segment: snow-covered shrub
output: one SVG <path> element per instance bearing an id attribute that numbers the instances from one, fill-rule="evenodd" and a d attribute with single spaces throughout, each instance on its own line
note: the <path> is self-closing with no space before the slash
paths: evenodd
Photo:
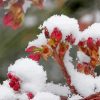
<path id="1" fill-rule="evenodd" d="M 100 76 L 97 76 L 97 72 L 96 74 L 95 69 L 100 63 L 100 23 L 96 23 L 92 25 L 87 29 L 85 31 L 81 32 L 79 28 L 78 22 L 75 18 L 70 18 L 64 15 L 54 15 L 44 22 L 39 28 L 41 29 L 41 33 L 36 37 L 38 38 L 30 42 L 25 50 L 25 51 L 29 53 L 29 56 L 25 58 L 22 58 L 16 61 L 15 64 L 9 66 L 7 75 L 9 79 L 5 80 L 1 86 L 0 84 L 0 100 L 100 100 Z M 66 81 L 66 85 L 62 86 L 61 84 L 48 83 L 46 82 L 47 78 L 47 74 L 45 70 L 44 72 L 43 66 L 39 64 L 39 59 L 40 61 L 41 57 L 46 61 L 50 57 L 56 61 L 60 66 L 62 72 Z M 76 51 L 77 56 L 75 62 L 77 62 L 73 64 L 73 59 L 70 55 L 70 49 L 73 47 L 77 47 L 77 53 Z"/>

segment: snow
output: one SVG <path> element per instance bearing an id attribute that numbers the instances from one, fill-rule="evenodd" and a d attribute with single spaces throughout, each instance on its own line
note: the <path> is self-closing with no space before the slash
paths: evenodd
<path id="1" fill-rule="evenodd" d="M 8 87 L 1 85 L 0 86 L 0 100 L 16 100 L 16 97 L 12 89 Z"/>
<path id="2" fill-rule="evenodd" d="M 60 100 L 60 97 L 52 94 L 53 93 L 44 92 L 40 92 L 42 93 L 37 93 L 37 94 L 34 98 L 33 100 Z"/>
<path id="3" fill-rule="evenodd" d="M 80 35 L 78 21 L 76 19 L 67 17 L 68 16 L 62 15 L 55 15 L 51 17 L 45 21 L 44 22 L 42 26 L 41 27 L 41 28 L 45 28 L 46 27 L 48 29 L 49 33 L 52 33 L 53 29 L 56 27 L 62 32 L 63 36 L 63 40 L 65 40 L 66 36 L 72 34 L 76 39 L 76 43 L 78 41 L 79 33 Z"/>
<path id="4" fill-rule="evenodd" d="M 52 83 L 47 83 L 44 89 L 44 91 L 47 91 L 57 95 L 66 96 L 68 96 L 70 93 L 71 95 L 71 93 L 69 89 L 66 85 L 62 86 L 61 84 L 55 84 L 51 82 Z"/>
<path id="5" fill-rule="evenodd" d="M 82 99 L 82 97 L 78 95 L 74 95 L 70 98 L 67 99 L 70 100 L 78 100 Z"/>
<path id="6" fill-rule="evenodd" d="M 94 39 L 100 38 L 100 23 L 96 23 L 92 24 L 92 25 L 87 28 L 89 29 L 84 30 L 82 33 L 82 39 L 85 40 L 86 40 L 90 37 L 92 37 Z"/>
<path id="7" fill-rule="evenodd" d="M 89 60 L 91 60 L 89 56 L 88 56 L 84 53 L 82 51 L 78 51 L 77 54 L 77 56 L 80 62 L 83 63 L 81 62 L 86 62 L 87 63 L 91 61 Z"/>
<path id="8" fill-rule="evenodd" d="M 44 34 L 43 33 L 39 33 L 41 34 L 37 35 L 38 38 L 30 42 L 29 43 L 27 48 L 31 47 L 32 46 L 41 47 L 42 45 L 46 45 L 47 44 L 47 40 Z"/>
<path id="9" fill-rule="evenodd" d="M 32 60 L 28 58 L 22 58 L 18 60 L 17 60 L 14 65 L 10 65 L 8 69 L 8 72 L 12 72 L 13 73 L 18 77 L 19 77 L 22 82 L 21 83 L 21 89 L 24 91 L 29 91 L 35 93 L 42 90 L 42 87 L 43 89 L 46 83 L 47 76 L 45 71 L 43 70 L 43 66 L 39 65 L 37 62 Z"/>

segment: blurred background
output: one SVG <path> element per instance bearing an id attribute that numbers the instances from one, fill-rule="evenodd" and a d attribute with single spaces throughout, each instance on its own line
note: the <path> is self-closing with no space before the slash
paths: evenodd
<path id="1" fill-rule="evenodd" d="M 7 71 L 9 65 L 14 63 L 14 61 L 22 57 L 26 57 L 28 55 L 25 53 L 25 49 L 27 46 L 28 42 L 34 40 L 32 39 L 36 38 L 36 35 L 40 33 L 40 30 L 38 29 L 39 25 L 43 23 L 44 20 L 55 14 L 64 14 L 68 16 L 76 18 L 79 20 L 80 30 L 82 31 L 90 25 L 95 22 L 100 22 L 100 0 L 46 0 L 46 1 L 44 4 L 44 8 L 41 10 L 40 10 L 35 7 L 31 7 L 26 14 L 26 16 L 22 27 L 21 28 L 16 30 L 16 31 L 8 27 L 5 27 L 2 22 L 2 18 L 4 13 L 4 11 L 1 7 L 0 10 L 0 82 L 1 82 L 6 79 L 6 75 Z M 42 60 L 41 59 L 41 64 L 44 65 L 46 70 L 47 70 L 48 76 L 48 81 L 53 81 L 56 83 L 60 82 L 64 83 L 64 80 L 62 74 L 59 69 L 59 66 L 51 59 L 48 60 L 50 61 L 45 62 Z M 75 52 L 74 54 L 72 50 L 72 55 L 75 56 Z M 97 71 L 99 71 L 98 69 Z"/>

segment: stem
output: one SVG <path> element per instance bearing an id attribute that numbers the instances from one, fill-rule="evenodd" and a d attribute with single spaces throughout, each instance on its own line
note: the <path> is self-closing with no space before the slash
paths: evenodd
<path id="1" fill-rule="evenodd" d="M 83 99 L 80 100 L 100 100 L 100 92 L 98 92 L 96 93 L 91 95 Z"/>
<path id="2" fill-rule="evenodd" d="M 70 89 L 73 94 L 77 94 L 77 92 L 74 86 L 72 85 L 71 84 L 71 78 L 64 64 L 63 60 L 59 57 L 55 48 L 53 50 L 53 55 L 55 59 L 58 63 L 60 66 L 61 70 L 63 73 L 65 80 L 66 78 L 66 83 L 67 83 Z"/>
<path id="3" fill-rule="evenodd" d="M 60 95 L 61 100 L 67 100 L 68 98 L 69 97 L 61 96 Z"/>

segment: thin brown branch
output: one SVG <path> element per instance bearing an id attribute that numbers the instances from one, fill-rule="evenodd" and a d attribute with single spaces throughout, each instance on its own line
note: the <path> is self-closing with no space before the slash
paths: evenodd
<path id="1" fill-rule="evenodd" d="M 74 86 L 72 85 L 71 84 L 71 78 L 65 66 L 63 61 L 58 55 L 56 49 L 53 49 L 53 55 L 55 59 L 58 63 L 59 64 L 62 71 L 66 80 L 66 82 L 68 85 L 70 89 L 73 94 L 77 94 L 77 92 Z"/>

